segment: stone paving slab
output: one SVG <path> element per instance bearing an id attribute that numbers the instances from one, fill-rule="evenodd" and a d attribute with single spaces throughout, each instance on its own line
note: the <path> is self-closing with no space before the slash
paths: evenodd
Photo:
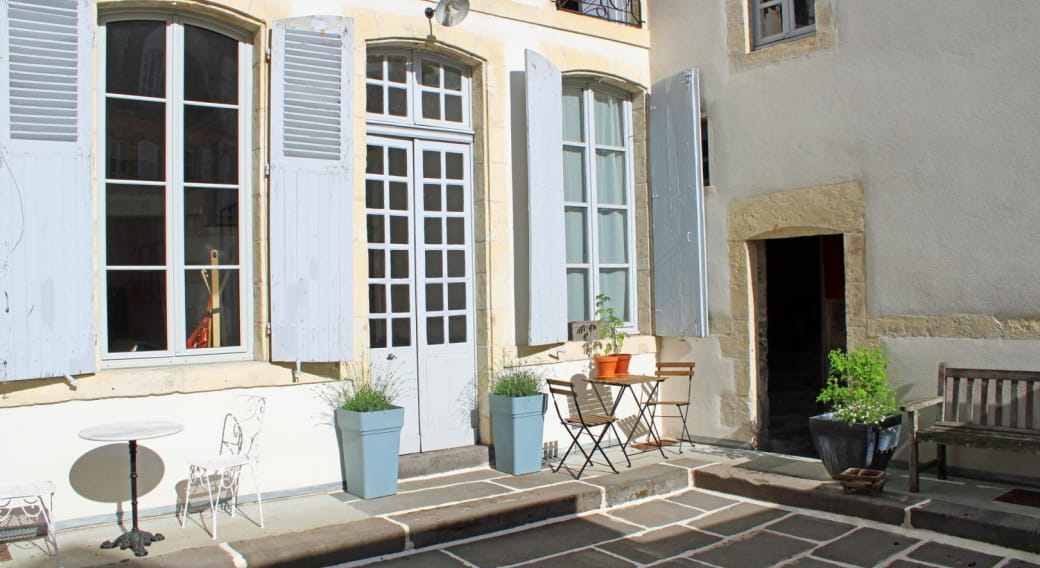
<path id="1" fill-rule="evenodd" d="M 814 545 L 805 541 L 765 531 L 757 531 L 740 538 L 731 540 L 705 551 L 695 554 L 693 558 L 724 568 L 765 568 L 776 566 L 808 550 Z"/>
<path id="2" fill-rule="evenodd" d="M 625 507 L 613 511 L 611 515 L 645 527 L 656 527 L 675 523 L 701 513 L 701 510 L 667 500 L 656 499 L 651 501 Z"/>
<path id="3" fill-rule="evenodd" d="M 586 480 L 585 482 L 604 489 L 606 497 L 606 505 L 611 506 L 689 488 L 690 483 L 689 471 L 684 468 L 661 464 L 655 464 L 626 471 L 624 475 L 602 476 Z"/>
<path id="4" fill-rule="evenodd" d="M 979 568 L 986 568 L 996 566 L 1003 558 L 976 551 L 940 543 L 928 542 L 912 551 L 908 555 L 911 559 L 943 566 L 961 566 Z"/>
<path id="5" fill-rule="evenodd" d="M 405 550 L 406 542 L 404 528 L 383 518 L 371 518 L 348 524 L 350 530 L 344 530 L 344 526 L 332 526 L 284 535 L 279 538 L 256 539 L 229 543 L 246 561 L 249 568 L 309 568 L 322 568 L 330 565 L 401 552 Z"/>
<path id="6" fill-rule="evenodd" d="M 380 568 L 467 568 L 466 564 L 440 551 L 431 551 L 422 553 L 388 560 L 384 560 L 377 563 Z"/>
<path id="7" fill-rule="evenodd" d="M 499 536 L 491 540 L 472 542 L 449 547 L 450 552 L 479 567 L 493 567 L 533 560 L 545 556 L 561 553 L 618 538 L 639 530 L 636 526 L 621 522 L 603 515 L 591 515 L 529 529 L 521 532 Z"/>
<path id="8" fill-rule="evenodd" d="M 751 529 L 765 522 L 780 518 L 788 514 L 788 511 L 746 502 L 742 502 L 724 509 L 701 517 L 690 522 L 689 526 L 713 533 L 728 536 L 734 535 Z"/>
<path id="9" fill-rule="evenodd" d="M 669 500 L 705 511 L 715 510 L 736 503 L 736 500 L 705 492 L 697 489 L 693 489 L 668 498 Z"/>
<path id="10" fill-rule="evenodd" d="M 575 552 L 561 555 L 524 565 L 524 568 L 626 568 L 635 566 L 635 564 L 595 549 L 585 549 Z"/>
<path id="11" fill-rule="evenodd" d="M 677 525 L 654 530 L 600 545 L 599 548 L 641 564 L 646 564 L 681 554 L 688 551 L 712 545 L 721 539 L 715 536 L 683 526 Z"/>
<path id="12" fill-rule="evenodd" d="M 511 491 L 498 485 L 484 481 L 475 481 L 468 483 L 409 492 L 373 499 L 359 501 L 352 503 L 354 507 L 363 512 L 370 515 L 382 515 L 402 511 L 441 506 L 445 504 L 500 495 Z"/>
<path id="13" fill-rule="evenodd" d="M 856 527 L 849 524 L 797 514 L 769 525 L 769 530 L 790 535 L 822 542 L 831 540 L 851 531 Z"/>
<path id="14" fill-rule="evenodd" d="M 933 501 L 910 510 L 910 523 L 915 527 L 969 539 L 1040 553 L 1040 516 L 1013 515 L 1003 512 L 983 509 L 941 501 Z"/>
<path id="15" fill-rule="evenodd" d="M 862 567 L 871 567 L 892 556 L 918 543 L 919 540 L 905 535 L 869 528 L 861 528 L 830 543 L 812 552 L 816 557 Z"/>

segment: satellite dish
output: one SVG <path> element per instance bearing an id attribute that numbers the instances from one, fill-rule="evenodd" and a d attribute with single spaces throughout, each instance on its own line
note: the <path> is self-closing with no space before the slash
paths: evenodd
<path id="1" fill-rule="evenodd" d="M 432 16 L 442 25 L 446 27 L 450 27 L 461 23 L 467 15 L 469 10 L 469 0 L 439 0 L 437 6 L 433 11 Z M 427 11 L 427 17 L 431 17 L 429 8 Z"/>

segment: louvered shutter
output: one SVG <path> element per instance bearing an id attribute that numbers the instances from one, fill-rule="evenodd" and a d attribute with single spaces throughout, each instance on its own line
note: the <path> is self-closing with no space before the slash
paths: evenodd
<path id="1" fill-rule="evenodd" d="M 272 359 L 279 361 L 316 362 L 352 360 L 353 292 L 352 220 L 353 212 L 351 128 L 353 113 L 352 77 L 353 61 L 353 22 L 347 18 L 320 16 L 275 21 L 272 39 L 270 220 Z"/>
<path id="2" fill-rule="evenodd" d="M 564 210 L 562 110 L 562 79 L 560 71 L 543 56 L 531 50 L 526 50 L 526 101 L 529 255 L 529 316 L 528 341 L 530 345 L 541 345 L 566 341 L 567 311 Z"/>
<path id="3" fill-rule="evenodd" d="M 704 207 L 700 115 L 699 70 L 692 69 L 674 75 L 654 84 L 650 99 L 650 170 L 652 189 L 654 316 L 656 336 L 702 337 L 708 334 Z"/>
<path id="4" fill-rule="evenodd" d="M 0 381 L 7 381 L 91 373 L 96 367 L 93 288 L 91 169 L 91 44 L 93 11 L 88 0 L 0 0 Z"/>

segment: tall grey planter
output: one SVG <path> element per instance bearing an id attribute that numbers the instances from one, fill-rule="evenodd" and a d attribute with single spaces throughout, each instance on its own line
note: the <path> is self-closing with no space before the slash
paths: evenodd
<path id="1" fill-rule="evenodd" d="M 543 424 L 546 407 L 546 394 L 522 397 L 511 397 L 492 394 L 489 397 L 492 422 L 495 457 L 494 469 L 511 474 L 524 474 L 541 470 Z"/>
<path id="2" fill-rule="evenodd" d="M 338 436 L 340 444 L 341 465 L 345 478 L 347 491 L 362 498 L 367 499 L 395 494 L 397 490 L 400 438 L 404 417 L 404 408 L 396 407 L 387 411 L 358 412 L 337 408 L 335 414 Z"/>

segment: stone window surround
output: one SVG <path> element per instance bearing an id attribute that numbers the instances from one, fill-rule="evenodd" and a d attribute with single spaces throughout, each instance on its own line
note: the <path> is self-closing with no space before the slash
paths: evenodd
<path id="1" fill-rule="evenodd" d="M 784 61 L 806 56 L 816 52 L 828 50 L 835 46 L 835 27 L 831 0 L 815 0 L 815 12 L 816 18 L 815 33 L 800 39 L 769 45 L 754 50 L 751 26 L 749 0 L 726 0 L 725 8 L 726 16 L 726 47 L 731 71 L 743 71 L 762 67 Z"/>

